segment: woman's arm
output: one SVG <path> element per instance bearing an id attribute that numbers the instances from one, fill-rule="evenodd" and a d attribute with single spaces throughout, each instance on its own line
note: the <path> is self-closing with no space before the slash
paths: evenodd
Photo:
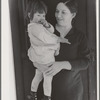
<path id="1" fill-rule="evenodd" d="M 62 62 L 58 61 L 60 62 L 54 62 L 54 64 L 45 71 L 45 74 L 48 76 L 53 76 L 60 72 L 62 69 L 69 70 L 71 70 L 72 66 L 71 65 L 68 61 L 60 61 Z"/>
<path id="2" fill-rule="evenodd" d="M 63 69 L 68 70 L 75 71 L 76 70 L 80 70 L 78 71 L 87 69 L 90 62 L 91 61 L 90 56 L 90 49 L 89 51 L 86 38 L 83 34 L 81 41 L 81 42 L 79 46 L 79 53 L 78 51 L 79 55 L 79 58 L 72 60 L 67 61 L 63 61 L 55 62 L 48 70 L 47 69 L 45 73 L 48 75 L 54 76 L 55 75 Z"/>
<path id="3" fill-rule="evenodd" d="M 83 34 L 82 33 L 81 37 L 80 41 L 81 40 L 79 45 L 78 48 L 78 58 L 73 60 L 69 60 L 70 63 L 72 67 L 71 71 L 72 69 L 72 71 L 77 70 L 83 70 L 87 69 L 89 65 L 91 60 L 90 57 L 90 50 L 89 50 L 86 36 Z"/>

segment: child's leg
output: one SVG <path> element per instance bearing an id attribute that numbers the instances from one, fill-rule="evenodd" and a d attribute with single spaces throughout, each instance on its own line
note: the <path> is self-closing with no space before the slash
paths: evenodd
<path id="1" fill-rule="evenodd" d="M 43 74 L 44 78 L 43 89 L 44 87 L 44 95 L 50 97 L 51 97 L 52 85 L 52 78 L 54 77 L 50 76 L 46 76 L 45 74 Z"/>
<path id="2" fill-rule="evenodd" d="M 36 68 L 36 72 L 31 84 L 31 91 L 36 92 L 37 92 L 38 86 L 41 81 L 43 78 L 43 73 L 37 69 Z"/>
<path id="3" fill-rule="evenodd" d="M 37 100 L 37 92 L 38 86 L 40 82 L 43 78 L 43 73 L 37 69 L 36 70 L 35 75 L 32 81 L 31 86 L 31 91 L 29 95 L 27 95 L 27 98 L 30 100 Z"/>

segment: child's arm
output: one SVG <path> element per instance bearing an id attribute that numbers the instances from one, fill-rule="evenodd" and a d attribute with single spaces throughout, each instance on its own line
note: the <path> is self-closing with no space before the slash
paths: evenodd
<path id="1" fill-rule="evenodd" d="M 30 40 L 33 45 L 40 46 L 47 46 L 45 47 L 55 46 L 55 44 L 50 43 L 52 44 L 45 43 L 38 38 L 34 36 L 31 34 L 29 34 Z"/>
<path id="2" fill-rule="evenodd" d="M 29 24 L 28 27 L 28 35 L 30 39 L 31 44 L 38 46 L 53 46 L 56 44 L 52 43 L 47 43 L 43 40 L 45 40 L 44 35 L 48 35 L 46 34 L 45 33 L 42 27 L 37 24 L 33 23 L 35 24 Z"/>
<path id="3" fill-rule="evenodd" d="M 51 33 L 54 33 L 54 27 L 49 23 L 48 22 L 49 26 L 48 27 L 44 27 Z"/>
<path id="4" fill-rule="evenodd" d="M 39 46 L 53 46 L 60 42 L 65 43 L 69 43 L 70 44 L 67 39 L 59 37 L 54 34 L 48 33 L 46 33 L 42 27 L 40 26 L 42 25 L 36 24 L 29 24 L 28 27 L 28 34 L 30 38 L 31 41 L 33 41 L 33 43 Z"/>
<path id="5" fill-rule="evenodd" d="M 71 44 L 68 40 L 68 39 L 60 37 L 59 37 L 57 42 L 60 43 L 58 42 L 65 43 Z"/>
<path id="6" fill-rule="evenodd" d="M 40 25 L 38 24 L 36 24 L 34 23 L 34 24 L 30 24 L 28 25 L 28 34 L 31 41 L 34 41 L 34 39 L 33 39 L 34 37 L 37 38 L 37 40 L 39 39 L 40 41 L 42 41 L 45 45 L 48 45 L 49 44 L 52 45 L 53 44 L 55 45 L 57 43 L 57 40 L 58 40 L 58 36 L 55 35 L 56 34 L 46 33 L 46 31 L 44 30 L 43 26 Z M 33 37 L 33 38 L 32 37 Z"/>
<path id="7" fill-rule="evenodd" d="M 38 38 L 31 35 L 29 36 L 30 38 L 30 42 L 34 45 L 39 46 L 43 46 L 44 44 L 44 42 L 39 39 Z"/>
<path id="8" fill-rule="evenodd" d="M 39 23 L 43 25 L 50 33 L 54 33 L 54 27 L 49 23 L 45 20 L 44 19 L 39 22 Z"/>

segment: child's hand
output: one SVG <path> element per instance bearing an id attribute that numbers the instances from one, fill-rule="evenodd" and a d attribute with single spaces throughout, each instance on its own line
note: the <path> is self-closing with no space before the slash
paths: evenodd
<path id="1" fill-rule="evenodd" d="M 44 27 L 49 28 L 50 26 L 48 22 L 45 20 L 43 19 L 38 22 L 44 26 Z"/>
<path id="2" fill-rule="evenodd" d="M 59 50 L 56 50 L 55 52 L 55 56 L 59 55 Z"/>
<path id="3" fill-rule="evenodd" d="M 71 44 L 68 40 L 68 39 L 60 37 L 58 38 L 58 42 Z"/>

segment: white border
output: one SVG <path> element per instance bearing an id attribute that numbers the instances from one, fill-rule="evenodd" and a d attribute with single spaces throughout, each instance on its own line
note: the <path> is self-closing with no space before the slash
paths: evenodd
<path id="1" fill-rule="evenodd" d="M 99 0 L 97 0 L 96 5 L 96 23 L 97 27 L 96 25 L 97 34 L 96 39 L 97 37 L 96 45 L 97 43 L 96 47 L 97 45 L 97 54 L 96 52 L 97 58 L 97 100 L 99 100 Z"/>
<path id="2" fill-rule="evenodd" d="M 17 100 L 16 93 L 15 78 L 14 68 L 13 53 L 12 43 L 11 28 L 10 21 L 9 6 L 9 0 L 2 0 L 1 3 L 1 9 L 2 7 L 1 12 L 1 34 L 2 32 L 1 37 L 1 100 Z"/>
<path id="3" fill-rule="evenodd" d="M 1 37 L 2 35 L 1 39 L 2 41 L 1 40 L 2 45 L 1 43 L 2 46 L 1 47 L 3 52 L 3 55 L 1 51 L 1 59 L 2 60 L 1 63 L 2 63 L 1 68 L 1 81 L 3 82 L 0 84 L 4 86 L 1 86 L 1 96 L 2 98 L 0 99 L 5 100 L 12 100 L 10 99 L 15 100 L 16 98 L 15 91 L 13 90 L 12 89 L 13 93 L 8 91 L 10 90 L 8 89 L 11 87 L 7 86 L 10 84 L 5 84 L 9 82 L 9 76 L 11 73 L 9 71 L 9 67 L 10 69 L 12 65 L 13 68 L 13 61 L 11 66 L 10 64 L 10 68 L 8 65 L 9 65 L 9 60 L 10 60 L 8 56 L 8 49 L 10 48 L 8 42 L 6 41 L 9 41 L 8 38 L 10 36 L 9 34 L 11 33 L 9 28 L 11 28 L 7 26 L 9 26 L 9 18 L 7 18 L 7 16 L 9 17 L 9 12 L 8 7 L 9 9 L 8 4 L 8 0 L 1 0 L 1 10 L 2 8 L 1 15 L 2 15 L 1 18 L 2 18 L 1 21 L 2 21 L 1 26 L 1 34 L 2 32 Z M 96 23 L 97 27 L 96 25 L 97 34 L 96 36 L 97 40 L 96 42 L 97 46 L 96 44 L 97 48 L 97 55 L 96 53 L 97 57 L 97 100 L 99 100 L 99 0 L 96 0 L 96 22 L 97 24 Z M 10 92 L 10 94 L 12 97 L 12 98 L 9 97 L 9 94 Z M 12 83 L 11 81 L 10 86 L 12 86 L 11 83 Z M 4 46 L 6 47 L 4 47 L 2 48 L 3 45 Z M 14 92 L 14 95 L 12 96 L 12 95 Z M 2 59 L 2 57 L 3 57 L 5 58 Z M 14 84 L 13 85 L 15 88 Z"/>

